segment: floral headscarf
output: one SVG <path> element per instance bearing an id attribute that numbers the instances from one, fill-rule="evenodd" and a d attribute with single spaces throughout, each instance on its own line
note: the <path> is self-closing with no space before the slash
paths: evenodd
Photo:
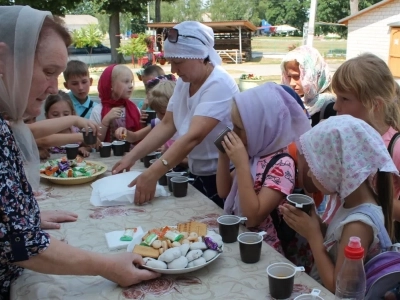
<path id="1" fill-rule="evenodd" d="M 290 80 L 285 69 L 285 64 L 291 61 L 295 61 L 299 63 L 300 79 L 304 92 L 303 101 L 308 111 L 311 116 L 319 112 L 326 102 L 330 102 L 335 100 L 335 96 L 331 93 L 323 93 L 329 86 L 331 82 L 331 77 L 329 67 L 316 48 L 304 45 L 296 48 L 288 53 L 283 59 L 281 65 L 282 76 L 281 80 L 282 84 L 288 85 L 290 84 Z"/>
<path id="2" fill-rule="evenodd" d="M 365 122 L 357 118 L 347 115 L 331 117 L 311 129 L 300 137 L 301 150 L 312 172 L 318 181 L 328 190 L 337 193 L 342 200 L 349 195 L 361 185 L 366 179 L 380 171 L 398 174 L 397 169 L 392 160 L 381 137 L 377 131 Z"/>

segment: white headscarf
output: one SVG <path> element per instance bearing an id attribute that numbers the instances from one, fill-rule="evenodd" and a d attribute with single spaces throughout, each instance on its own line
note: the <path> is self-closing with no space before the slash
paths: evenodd
<path id="1" fill-rule="evenodd" d="M 222 61 L 220 57 L 214 48 L 214 33 L 211 27 L 205 25 L 199 22 L 193 21 L 185 21 L 173 27 L 178 30 L 179 35 L 183 35 L 196 37 L 197 38 L 178 36 L 178 43 L 170 43 L 167 38 L 164 43 L 164 56 L 167 58 L 201 59 L 209 58 L 211 62 L 214 66 L 221 65 Z"/>
<path id="2" fill-rule="evenodd" d="M 0 43 L 6 43 L 6 50 L 0 53 L 0 63 L 5 67 L 5 71 L 1 71 L 0 80 L 0 113 L 10 118 L 10 125 L 23 159 L 25 171 L 29 182 L 34 191 L 38 189 L 40 180 L 39 173 L 39 152 L 34 138 L 30 130 L 23 121 L 24 114 L 28 104 L 28 98 L 30 91 L 33 75 L 33 71 L 35 55 L 39 34 L 41 30 L 43 22 L 46 16 L 51 16 L 51 12 L 46 12 L 33 9 L 28 6 L 0 6 Z M 0 50 L 5 49 L 2 46 Z"/>

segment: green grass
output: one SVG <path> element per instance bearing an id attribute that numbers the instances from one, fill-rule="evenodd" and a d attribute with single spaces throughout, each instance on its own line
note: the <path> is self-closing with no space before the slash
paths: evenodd
<path id="1" fill-rule="evenodd" d="M 253 37 L 252 42 L 252 47 L 253 51 L 257 51 L 271 53 L 285 53 L 289 51 L 289 46 L 295 45 L 299 46 L 302 45 L 302 37 Z M 326 40 L 318 38 L 315 38 L 313 44 L 314 47 L 319 50 L 322 55 L 332 49 L 347 49 L 347 40 Z"/>

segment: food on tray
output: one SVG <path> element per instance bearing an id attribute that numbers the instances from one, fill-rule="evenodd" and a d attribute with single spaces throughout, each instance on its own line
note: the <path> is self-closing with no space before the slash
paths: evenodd
<path id="1" fill-rule="evenodd" d="M 91 176 L 97 172 L 101 171 L 105 167 L 98 165 L 89 163 L 84 160 L 82 156 L 78 156 L 73 160 L 68 160 L 65 156 L 60 159 L 49 160 L 40 167 L 40 173 L 51 177 L 62 178 L 72 178 L 87 177 Z"/>
<path id="2" fill-rule="evenodd" d="M 207 232 L 207 225 L 199 222 L 180 223 L 176 228 L 167 226 L 160 228 L 156 228 L 151 230 L 143 237 L 140 245 L 135 245 L 133 252 L 144 256 L 144 264 L 150 268 L 163 269 L 181 269 L 198 266 L 205 264 L 216 256 L 222 252 L 222 240 L 221 236 L 211 231 Z"/>
<path id="3" fill-rule="evenodd" d="M 182 223 L 178 224 L 178 231 L 181 232 L 190 232 L 190 233 L 194 232 L 198 234 L 198 236 L 205 236 L 207 233 L 207 225 L 203 223 L 197 222 L 195 222 L 191 221 L 193 222 Z"/>
<path id="4" fill-rule="evenodd" d="M 120 241 L 132 241 L 133 239 L 134 234 L 137 232 L 137 228 L 126 228 L 121 238 L 120 237 Z"/>
<path id="5" fill-rule="evenodd" d="M 135 245 L 133 252 L 138 254 L 144 257 L 158 258 L 159 256 L 159 251 L 151 247 L 148 247 L 140 245 Z"/>

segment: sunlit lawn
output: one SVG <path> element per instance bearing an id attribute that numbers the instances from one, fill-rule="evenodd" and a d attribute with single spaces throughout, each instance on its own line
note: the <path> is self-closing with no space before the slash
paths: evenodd
<path id="1" fill-rule="evenodd" d="M 298 46 L 302 44 L 302 37 L 253 37 L 252 42 L 252 47 L 253 51 L 257 51 L 269 53 L 284 53 L 288 52 L 288 47 L 294 44 Z M 343 39 L 339 40 L 333 39 L 328 39 L 326 40 L 318 38 L 315 38 L 313 44 L 314 47 L 319 50 L 322 55 L 323 55 L 330 50 L 337 49 L 347 49 L 347 41 Z"/>

